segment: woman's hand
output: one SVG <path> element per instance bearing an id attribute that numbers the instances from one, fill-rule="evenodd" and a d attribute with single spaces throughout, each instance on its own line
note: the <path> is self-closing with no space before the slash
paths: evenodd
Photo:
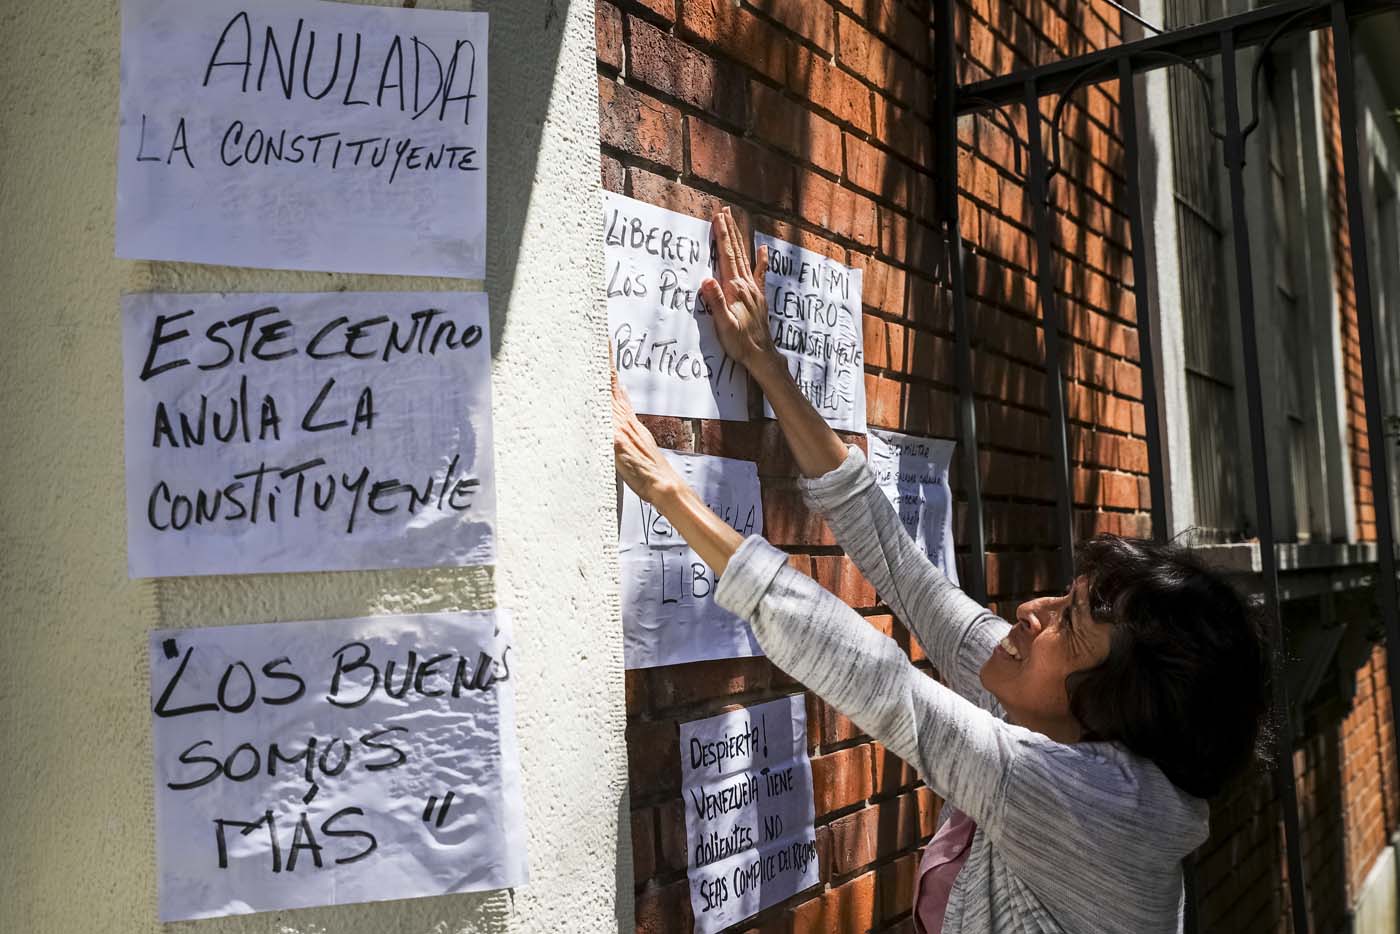
<path id="1" fill-rule="evenodd" d="M 751 373 L 756 365 L 772 361 L 777 355 L 769 330 L 765 293 L 765 276 L 768 264 L 768 248 L 760 247 L 757 257 L 757 273 L 750 267 L 745 246 L 730 210 L 726 207 L 716 211 L 711 220 L 716 245 L 719 279 L 707 278 L 701 283 L 700 294 L 713 319 L 717 337 L 727 354 Z"/>
<path id="2" fill-rule="evenodd" d="M 651 432 L 638 419 L 627 394 L 620 384 L 615 369 L 611 378 L 614 424 L 614 450 L 617 475 L 642 499 L 653 504 L 676 493 L 683 485 L 683 481 L 662 454 Z"/>

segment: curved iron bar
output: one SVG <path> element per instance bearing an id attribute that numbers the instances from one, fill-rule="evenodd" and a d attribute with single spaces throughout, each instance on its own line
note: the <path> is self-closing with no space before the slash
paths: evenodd
<path id="1" fill-rule="evenodd" d="M 1251 109 L 1252 117 L 1249 123 L 1241 129 L 1241 142 L 1247 140 L 1260 123 L 1261 115 L 1259 104 L 1260 76 L 1267 61 L 1269 51 L 1273 45 L 1295 21 L 1312 14 L 1327 4 L 1323 3 L 1317 7 L 1300 10 L 1281 22 L 1261 45 L 1258 50 L 1251 77 Z"/>
<path id="2" fill-rule="evenodd" d="M 1082 73 L 1061 93 L 1051 120 L 1052 156 L 1045 177 L 1045 199 L 1048 204 L 1051 195 L 1049 185 L 1055 176 L 1062 173 L 1061 164 L 1061 122 L 1065 107 L 1071 96 L 1112 63 L 1105 61 Z M 1175 53 L 1162 50 L 1141 52 L 1135 57 L 1143 59 L 1157 59 L 1185 67 L 1199 79 L 1206 105 L 1207 131 L 1222 144 L 1227 136 L 1215 126 L 1212 95 L 1213 83 L 1210 76 L 1198 62 Z"/>
<path id="3" fill-rule="evenodd" d="M 987 111 L 987 119 L 991 120 L 990 112 L 1000 116 L 1003 122 L 1001 126 L 1007 133 L 1013 142 L 1014 174 L 1019 176 L 1023 182 L 1027 173 L 1022 167 L 1022 147 L 1028 145 L 1019 137 L 1012 119 L 1006 109 L 1006 105 L 997 104 L 983 97 L 973 96 L 968 96 L 963 99 L 971 103 L 982 103 Z"/>

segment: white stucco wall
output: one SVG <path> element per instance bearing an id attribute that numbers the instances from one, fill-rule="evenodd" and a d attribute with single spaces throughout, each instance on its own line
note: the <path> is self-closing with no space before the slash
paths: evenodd
<path id="1" fill-rule="evenodd" d="M 113 243 L 120 9 L 118 0 L 54 0 L 44 4 L 5 4 L 0 14 L 0 321 L 0 604 L 4 609 L 0 688 L 4 794 L 0 794 L 0 930 L 22 933 L 157 930 L 146 633 L 152 628 L 321 618 L 501 605 L 514 611 L 518 715 L 532 881 L 518 891 L 274 913 L 195 923 L 209 932 L 613 931 L 631 926 L 630 884 L 620 627 L 617 621 L 614 507 L 597 214 L 597 113 L 592 4 L 549 0 L 419 3 L 490 11 L 489 266 L 485 282 L 283 272 L 114 260 Z M 484 289 L 492 301 L 499 559 L 497 568 L 128 581 L 125 572 L 119 295 L 128 290 Z"/>

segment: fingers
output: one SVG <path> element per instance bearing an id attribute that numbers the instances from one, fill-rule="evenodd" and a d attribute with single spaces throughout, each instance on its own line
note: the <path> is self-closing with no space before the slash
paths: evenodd
<path id="1" fill-rule="evenodd" d="M 749 267 L 748 256 L 748 251 L 744 248 L 739 227 L 732 214 L 731 210 L 726 206 L 724 210 L 726 221 L 730 231 L 730 241 L 735 253 L 735 261 L 739 277 L 751 280 L 753 276 L 753 270 Z"/>
<path id="2" fill-rule="evenodd" d="M 765 244 L 759 247 L 757 258 L 757 270 L 756 283 L 760 294 L 766 296 L 766 275 L 769 265 L 769 247 Z"/>
<path id="3" fill-rule="evenodd" d="M 729 207 L 722 207 L 715 212 L 711 220 L 717 254 L 716 259 L 722 285 L 727 288 L 731 282 L 740 279 L 753 279 L 753 272 L 748 263 L 747 251 L 743 247 L 741 233 Z"/>
<path id="4" fill-rule="evenodd" d="M 716 257 L 720 278 L 726 282 L 734 278 L 737 274 L 737 267 L 734 261 L 730 232 L 726 222 L 725 208 L 717 209 L 711 219 L 712 231 L 715 239 Z"/>
<path id="5" fill-rule="evenodd" d="M 710 312 L 712 316 L 717 314 L 726 309 L 726 302 L 723 291 L 718 281 L 713 278 L 705 278 L 700 285 L 700 296 L 706 307 Z"/>

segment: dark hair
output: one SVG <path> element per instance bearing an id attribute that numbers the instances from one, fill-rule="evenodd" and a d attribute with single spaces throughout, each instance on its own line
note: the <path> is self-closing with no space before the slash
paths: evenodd
<path id="1" fill-rule="evenodd" d="M 1070 675 L 1066 682 L 1072 713 L 1086 731 L 1086 740 L 1118 741 L 1135 753 L 1152 760 L 1177 787 L 1198 797 L 1211 797 L 1250 763 L 1270 704 L 1269 650 L 1257 618 L 1235 588 L 1182 545 L 1100 535 L 1082 545 L 1077 556 L 1077 573 L 1087 578 L 1089 612 L 1096 621 L 1113 625 L 1107 657 L 1096 666 Z"/>

